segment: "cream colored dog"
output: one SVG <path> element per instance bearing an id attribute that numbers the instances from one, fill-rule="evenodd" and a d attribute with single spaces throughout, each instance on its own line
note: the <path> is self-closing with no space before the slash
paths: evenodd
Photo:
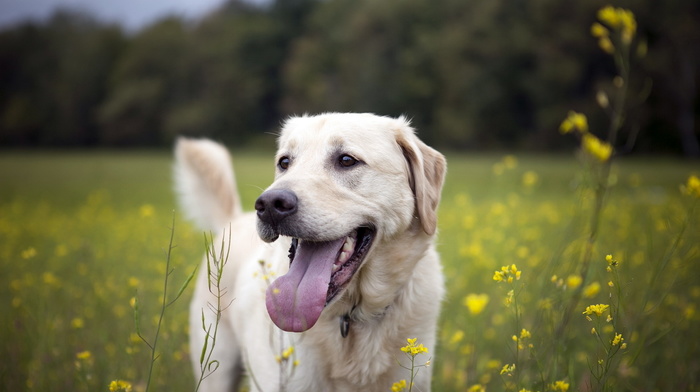
<path id="1" fill-rule="evenodd" d="M 400 350 L 408 338 L 417 338 L 430 352 L 419 359 L 423 363 L 434 351 L 437 319 L 444 288 L 441 266 L 433 242 L 437 222 L 436 214 L 446 169 L 445 157 L 417 139 L 407 120 L 364 114 L 330 114 L 290 118 L 284 124 L 278 142 L 275 182 L 255 201 L 256 213 L 244 213 L 241 209 L 228 153 L 221 145 L 207 140 L 179 139 L 176 148 L 176 183 L 185 212 L 204 228 L 221 233 L 220 241 L 230 241 L 230 252 L 222 279 L 224 309 L 211 359 L 219 361 L 207 370 L 219 367 L 203 381 L 201 391 L 228 391 L 237 389 L 243 374 L 248 374 L 252 391 L 389 391 L 393 383 L 410 377 L 406 355 Z M 213 345 L 203 329 L 215 324 L 215 314 L 210 307 L 217 302 L 209 286 L 206 266 L 200 272 L 190 310 L 191 354 L 196 376 L 201 373 L 200 357 L 206 340 L 208 349 Z M 413 391 L 430 391 L 431 367 L 420 368 L 414 381 Z"/>

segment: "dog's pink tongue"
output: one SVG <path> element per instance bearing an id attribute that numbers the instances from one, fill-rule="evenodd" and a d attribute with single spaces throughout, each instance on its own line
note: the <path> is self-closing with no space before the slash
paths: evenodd
<path id="1" fill-rule="evenodd" d="M 294 258 L 287 273 L 274 281 L 268 288 L 266 294 L 266 304 L 268 312 L 272 320 L 280 329 L 291 332 L 302 332 L 312 327 L 317 321 L 325 305 L 333 266 L 339 251 L 346 239 L 342 238 L 338 240 L 329 242 L 316 242 L 299 241 Z"/>

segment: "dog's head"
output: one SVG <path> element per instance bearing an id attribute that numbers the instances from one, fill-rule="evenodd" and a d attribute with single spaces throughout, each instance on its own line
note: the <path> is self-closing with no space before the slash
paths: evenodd
<path id="1" fill-rule="evenodd" d="M 258 216 L 258 234 L 267 242 L 275 241 L 280 235 L 292 238 L 289 272 L 272 283 L 267 291 L 267 307 L 272 320 L 283 330 L 298 332 L 307 330 L 315 324 L 324 308 L 341 294 L 377 246 L 409 231 L 430 237 L 436 232 L 436 215 L 446 168 L 444 157 L 418 139 L 408 121 L 402 117 L 397 119 L 365 114 L 333 114 L 290 118 L 284 125 L 278 143 L 275 181 L 257 200 L 255 206 Z"/>

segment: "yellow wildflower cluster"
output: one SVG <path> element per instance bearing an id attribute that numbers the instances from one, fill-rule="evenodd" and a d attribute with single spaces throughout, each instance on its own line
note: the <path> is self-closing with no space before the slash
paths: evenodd
<path id="1" fill-rule="evenodd" d="M 612 272 L 614 267 L 617 267 L 619 263 L 618 261 L 614 259 L 612 255 L 606 255 L 606 257 L 605 258 L 608 265 L 606 268 L 607 272 Z"/>
<path id="2" fill-rule="evenodd" d="M 475 384 L 473 385 L 467 389 L 467 392 L 486 392 L 486 388 L 483 385 L 479 384 Z"/>
<path id="3" fill-rule="evenodd" d="M 505 301 L 505 305 L 508 307 L 513 303 L 514 299 L 514 290 L 510 290 L 507 294 L 504 303 Z"/>
<path id="4" fill-rule="evenodd" d="M 609 143 L 602 141 L 594 135 L 589 133 L 587 133 L 582 136 L 582 146 L 583 150 L 601 162 L 606 162 L 611 156 L 613 151 L 613 147 Z"/>
<path id="5" fill-rule="evenodd" d="M 496 163 L 492 166 L 492 170 L 495 175 L 499 176 L 503 174 L 507 170 L 511 170 L 515 169 L 518 165 L 518 158 L 513 155 L 507 155 L 502 158 L 502 160 Z"/>
<path id="6" fill-rule="evenodd" d="M 132 390 L 132 386 L 129 382 L 121 380 L 113 380 L 109 385 L 109 391 L 112 392 L 131 392 Z"/>
<path id="7" fill-rule="evenodd" d="M 290 356 L 291 358 L 295 351 L 294 346 L 289 346 L 288 348 L 284 349 L 280 355 L 275 358 L 278 363 L 289 361 Z M 298 365 L 298 361 L 295 360 L 293 363 L 294 367 Z"/>
<path id="8" fill-rule="evenodd" d="M 81 370 L 85 369 L 93 364 L 92 356 L 91 352 L 86 350 L 87 351 L 83 351 L 76 354 L 76 358 L 75 365 L 76 369 Z"/>
<path id="9" fill-rule="evenodd" d="M 613 347 L 619 345 L 624 342 L 624 337 L 623 339 L 622 334 L 615 333 L 615 335 L 611 343 Z"/>
<path id="10" fill-rule="evenodd" d="M 80 360 L 90 360 L 92 356 L 90 351 L 83 351 L 76 354 L 76 358 Z"/>
<path id="11" fill-rule="evenodd" d="M 494 281 L 500 282 L 505 281 L 511 284 L 515 280 L 519 280 L 521 276 L 521 271 L 518 270 L 516 265 L 512 264 L 511 266 L 503 266 L 500 271 L 495 271 L 493 278 Z"/>
<path id="12" fill-rule="evenodd" d="M 550 389 L 553 391 L 562 392 L 567 392 L 569 388 L 570 384 L 564 381 L 555 381 L 554 383 L 550 385 Z"/>
<path id="13" fill-rule="evenodd" d="M 700 178 L 694 175 L 690 175 L 685 185 L 682 185 L 681 188 L 682 193 L 696 198 L 700 198 Z"/>
<path id="14" fill-rule="evenodd" d="M 595 37 L 599 39 L 599 46 L 607 53 L 613 54 L 614 50 L 614 46 L 611 37 L 611 33 L 610 29 L 620 32 L 620 39 L 624 45 L 629 45 L 632 41 L 637 29 L 637 23 L 634 15 L 631 10 L 611 6 L 607 6 L 600 9 L 597 15 L 600 23 L 596 22 L 591 27 L 591 34 Z"/>
<path id="15" fill-rule="evenodd" d="M 562 122 L 559 129 L 562 134 L 566 134 L 576 130 L 582 134 L 588 133 L 588 125 L 587 118 L 584 114 L 573 111 L 569 111 L 567 118 Z"/>
<path id="16" fill-rule="evenodd" d="M 562 134 L 566 134 L 575 131 L 582 137 L 582 149 L 589 155 L 601 162 L 605 162 L 609 159 L 613 152 L 613 148 L 609 143 L 602 141 L 594 135 L 588 132 L 589 128 L 587 118 L 584 114 L 573 111 L 569 111 L 568 115 L 561 124 L 559 129 Z"/>
<path id="17" fill-rule="evenodd" d="M 513 341 L 516 342 L 518 350 L 522 350 L 526 347 L 524 345 L 526 340 L 531 338 L 531 334 L 528 330 L 523 328 L 521 331 L 520 335 L 513 335 L 512 338 Z M 529 343 L 528 346 L 529 348 L 533 348 L 533 344 Z"/>
<path id="18" fill-rule="evenodd" d="M 609 144 L 599 139 L 594 135 L 588 132 L 588 121 L 585 114 L 574 112 L 572 109 L 559 127 L 559 132 L 566 134 L 576 130 L 581 136 L 581 146 L 586 153 L 595 158 L 601 162 L 607 161 L 613 153 L 613 147 Z"/>
<path id="19" fill-rule="evenodd" d="M 21 252 L 21 257 L 26 260 L 35 257 L 37 254 L 37 252 L 35 248 L 33 247 L 29 247 Z"/>
<path id="20" fill-rule="evenodd" d="M 412 357 L 414 357 L 419 354 L 428 352 L 428 349 L 422 344 L 420 344 L 416 345 L 416 342 L 417 338 L 408 338 L 407 340 L 408 344 L 400 349 L 402 351 L 408 354 Z"/>
<path id="21" fill-rule="evenodd" d="M 593 282 L 583 288 L 583 296 L 586 298 L 591 298 L 595 296 L 599 293 L 601 287 L 600 283 L 597 282 Z"/>
<path id="22" fill-rule="evenodd" d="M 587 306 L 584 312 L 582 313 L 585 315 L 592 315 L 601 316 L 609 307 L 609 305 L 603 304 L 596 304 L 598 305 L 593 305 Z"/>
<path id="23" fill-rule="evenodd" d="M 405 390 L 407 387 L 407 383 L 405 379 L 403 379 L 399 381 L 392 384 L 391 391 L 394 392 L 399 392 Z"/>
<path id="24" fill-rule="evenodd" d="M 578 288 L 582 283 L 583 279 L 580 275 L 574 274 L 567 276 L 566 284 L 567 288 L 574 289 Z"/>
<path id="25" fill-rule="evenodd" d="M 489 298 L 488 294 L 477 294 L 471 293 L 465 297 L 463 302 L 464 304 L 472 315 L 476 315 L 481 313 L 489 302 Z"/>
<path id="26" fill-rule="evenodd" d="M 512 376 L 512 374 L 515 370 L 516 369 L 516 365 L 514 364 L 510 364 L 512 365 L 505 364 L 507 365 L 504 365 L 500 372 L 501 375 L 506 374 L 510 376 Z"/>

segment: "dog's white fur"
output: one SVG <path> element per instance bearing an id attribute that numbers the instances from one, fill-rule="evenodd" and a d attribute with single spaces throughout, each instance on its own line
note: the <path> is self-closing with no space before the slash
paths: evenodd
<path id="1" fill-rule="evenodd" d="M 303 236 L 321 241 L 342 238 L 358 226 L 369 223 L 376 227 L 374 242 L 362 265 L 345 289 L 325 307 L 316 325 L 302 333 L 283 332 L 272 323 L 265 306 L 265 294 L 268 284 L 263 278 L 259 261 L 263 260 L 275 277 L 284 275 L 289 267 L 290 238 L 282 236 L 273 243 L 263 242 L 256 233 L 256 214 L 242 212 L 235 186 L 229 155 L 221 145 L 207 140 L 179 139 L 176 146 L 176 184 L 185 213 L 204 228 L 224 232 L 219 241 L 230 241 L 230 255 L 221 282 L 227 293 L 221 303 L 229 306 L 223 313 L 212 358 L 219 361 L 220 366 L 202 385 L 202 391 L 227 391 L 236 389 L 244 372 L 249 374 L 251 389 L 263 391 L 388 391 L 392 383 L 410 377 L 405 367 L 411 365 L 400 350 L 408 338 L 416 338 L 434 355 L 436 324 L 444 288 L 440 262 L 433 243 L 436 227 L 436 212 L 446 169 L 444 157 L 418 139 L 406 119 L 382 117 L 369 114 L 330 114 L 296 117 L 286 120 L 279 138 L 277 160 L 283 156 L 292 158 L 288 170 L 277 169 L 276 179 L 268 189 L 291 189 L 299 198 L 299 211 L 293 216 Z M 208 326 L 215 320 L 208 304 L 216 302 L 208 287 L 205 267 L 200 270 L 190 312 L 191 355 L 196 375 L 200 373 L 200 357 L 205 338 L 202 313 Z M 417 372 L 413 391 L 430 391 L 431 367 L 426 367 Z M 339 153 L 352 155 L 363 163 L 342 171 L 336 164 Z M 290 362 L 279 364 L 276 358 L 289 346 L 294 346 L 295 367 Z M 346 314 L 350 319 L 348 336 L 341 336 L 340 324 Z"/>

